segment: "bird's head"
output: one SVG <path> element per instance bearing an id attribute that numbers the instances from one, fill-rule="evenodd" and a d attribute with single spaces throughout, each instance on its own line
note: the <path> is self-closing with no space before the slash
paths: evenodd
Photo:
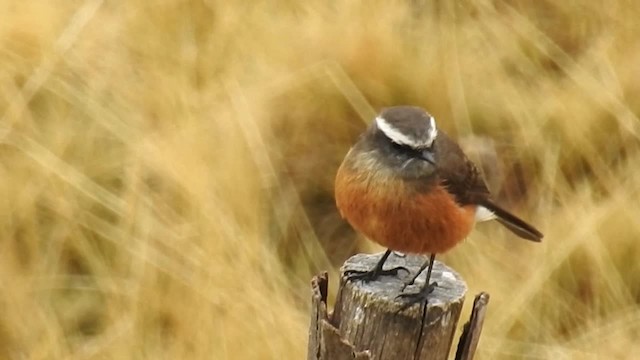
<path id="1" fill-rule="evenodd" d="M 420 178 L 432 175 L 437 167 L 437 155 L 435 145 L 438 132 L 434 117 L 421 108 L 412 106 L 397 106 L 384 109 L 379 113 L 365 134 L 363 140 L 368 143 L 368 147 L 372 152 L 377 160 L 394 173 L 404 178 Z"/>

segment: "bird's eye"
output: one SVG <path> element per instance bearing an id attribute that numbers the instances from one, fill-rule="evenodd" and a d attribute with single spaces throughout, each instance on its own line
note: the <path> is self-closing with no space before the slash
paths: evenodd
<path id="1" fill-rule="evenodd" d="M 391 142 L 392 148 L 399 153 L 409 156 L 414 157 L 419 156 L 420 152 L 408 145 L 405 145 L 394 142 Z"/>
<path id="2" fill-rule="evenodd" d="M 407 149 L 407 146 L 397 143 L 392 141 L 391 143 L 393 148 L 399 151 L 403 151 Z"/>

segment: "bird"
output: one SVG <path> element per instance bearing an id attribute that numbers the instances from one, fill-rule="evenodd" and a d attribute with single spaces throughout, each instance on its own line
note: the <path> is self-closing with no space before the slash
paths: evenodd
<path id="1" fill-rule="evenodd" d="M 437 287 L 437 283 L 429 283 L 436 255 L 446 252 L 465 239 L 471 232 L 476 222 L 496 220 L 520 238 L 539 243 L 544 236 L 539 230 L 497 204 L 492 198 L 489 190 L 477 167 L 464 153 L 458 144 L 436 125 L 435 118 L 421 107 L 402 105 L 382 109 L 348 152 L 337 171 L 335 179 L 335 198 L 337 207 L 342 217 L 356 230 L 387 249 L 373 269 L 366 271 L 351 271 L 344 274 L 350 279 L 373 281 L 382 276 L 397 275 L 399 270 L 408 270 L 402 267 L 383 269 L 384 263 L 393 251 L 430 256 L 419 269 L 403 286 L 398 297 L 405 299 L 407 305 L 428 300 L 428 295 Z M 416 293 L 405 293 L 406 286 L 412 285 L 426 267 L 427 271 L 425 285 Z"/>

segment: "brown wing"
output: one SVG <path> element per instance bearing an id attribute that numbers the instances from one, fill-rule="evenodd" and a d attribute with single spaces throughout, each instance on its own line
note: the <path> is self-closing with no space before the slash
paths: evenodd
<path id="1" fill-rule="evenodd" d="M 444 132 L 440 131 L 434 145 L 437 159 L 439 177 L 442 183 L 461 205 L 478 204 L 490 197 L 490 193 L 484 180 L 475 165 L 467 157 L 456 143 L 447 136 Z"/>
<path id="2" fill-rule="evenodd" d="M 444 133 L 440 131 L 435 143 L 439 177 L 441 182 L 454 197 L 460 205 L 474 204 L 482 206 L 493 212 L 499 222 L 515 234 L 522 238 L 533 241 L 541 241 L 543 234 L 534 227 L 496 204 L 490 199 L 490 192 L 476 166 L 468 159 L 459 146 Z"/>

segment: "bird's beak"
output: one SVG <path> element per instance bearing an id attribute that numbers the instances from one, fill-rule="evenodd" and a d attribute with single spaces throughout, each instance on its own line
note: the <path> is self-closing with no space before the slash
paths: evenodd
<path id="1" fill-rule="evenodd" d="M 421 151 L 420 156 L 421 159 L 426 161 L 435 166 L 436 164 L 433 151 L 430 149 L 426 149 Z"/>

